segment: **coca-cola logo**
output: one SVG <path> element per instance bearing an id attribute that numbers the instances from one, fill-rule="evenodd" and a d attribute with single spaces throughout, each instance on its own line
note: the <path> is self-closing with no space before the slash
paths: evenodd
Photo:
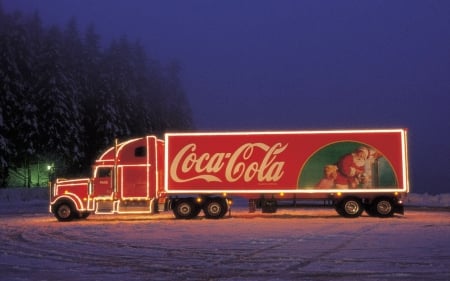
<path id="1" fill-rule="evenodd" d="M 277 143 L 270 146 L 264 143 L 247 143 L 242 145 L 232 152 L 202 153 L 197 153 L 197 145 L 193 143 L 186 145 L 177 153 L 172 162 L 170 168 L 170 175 L 172 180 L 179 183 L 188 182 L 196 180 L 203 180 L 207 182 L 235 182 L 241 180 L 248 182 L 255 180 L 259 182 L 276 182 L 280 180 L 284 173 L 284 169 L 285 162 L 281 161 L 277 161 L 277 157 L 287 148 L 288 144 Z"/>

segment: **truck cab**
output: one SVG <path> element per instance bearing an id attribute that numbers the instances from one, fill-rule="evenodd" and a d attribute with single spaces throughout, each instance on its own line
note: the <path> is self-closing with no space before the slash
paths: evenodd
<path id="1" fill-rule="evenodd" d="M 76 218 L 85 218 L 91 213 L 109 214 L 120 213 L 152 213 L 157 212 L 157 200 L 163 193 L 162 179 L 163 173 L 164 142 L 153 136 L 142 137 L 116 144 L 107 150 L 95 161 L 92 171 L 92 177 L 76 179 L 57 179 L 51 188 L 50 197 L 50 211 L 61 221 L 67 221 Z"/>

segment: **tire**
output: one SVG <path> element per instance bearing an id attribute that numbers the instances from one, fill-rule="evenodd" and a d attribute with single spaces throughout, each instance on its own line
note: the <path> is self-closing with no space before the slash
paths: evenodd
<path id="1" fill-rule="evenodd" d="M 181 199 L 175 202 L 175 204 L 173 208 L 173 212 L 176 218 L 179 219 L 191 219 L 197 216 L 200 210 L 198 206 L 194 201 L 193 199 L 189 198 L 185 199 Z"/>
<path id="2" fill-rule="evenodd" d="M 335 210 L 338 214 L 339 215 L 343 217 L 345 216 L 344 212 L 340 204 L 335 204 L 334 209 L 335 207 Z"/>
<path id="3" fill-rule="evenodd" d="M 207 200 L 207 201 L 204 205 L 203 210 L 205 214 L 205 217 L 209 219 L 218 219 L 224 217 L 228 210 L 228 206 L 224 198 L 215 197 L 217 198 L 212 198 Z"/>
<path id="4" fill-rule="evenodd" d="M 379 197 L 381 198 L 376 198 L 372 203 L 370 207 L 371 212 L 374 216 L 381 217 L 392 217 L 394 213 L 395 208 L 394 207 L 394 203 L 392 199 L 385 197 Z"/>
<path id="5" fill-rule="evenodd" d="M 363 204 L 362 203 L 360 199 L 355 197 L 349 197 L 341 200 L 335 207 L 338 214 L 344 217 L 351 218 L 355 218 L 360 216 L 364 210 Z"/>
<path id="6" fill-rule="evenodd" d="M 60 202 L 54 209 L 54 214 L 58 221 L 63 222 L 71 221 L 76 217 L 78 217 L 78 213 L 77 213 L 73 204 L 69 202 Z"/>

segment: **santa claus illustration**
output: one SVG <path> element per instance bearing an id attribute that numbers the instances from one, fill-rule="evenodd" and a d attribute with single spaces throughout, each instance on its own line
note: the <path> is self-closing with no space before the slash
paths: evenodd
<path id="1" fill-rule="evenodd" d="M 336 188 L 344 189 L 353 188 L 357 188 L 359 185 L 364 183 L 366 179 L 365 170 L 366 161 L 367 161 L 370 155 L 370 151 L 367 147 L 361 146 L 351 153 L 345 155 L 338 161 L 337 165 L 338 169 L 337 174 L 335 181 Z"/>

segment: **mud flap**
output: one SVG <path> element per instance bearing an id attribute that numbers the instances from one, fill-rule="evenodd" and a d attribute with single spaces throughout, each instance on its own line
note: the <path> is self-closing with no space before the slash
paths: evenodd
<path id="1" fill-rule="evenodd" d="M 405 205 L 401 204 L 396 203 L 394 207 L 394 213 L 398 213 L 399 214 L 404 215 L 404 206 Z"/>

